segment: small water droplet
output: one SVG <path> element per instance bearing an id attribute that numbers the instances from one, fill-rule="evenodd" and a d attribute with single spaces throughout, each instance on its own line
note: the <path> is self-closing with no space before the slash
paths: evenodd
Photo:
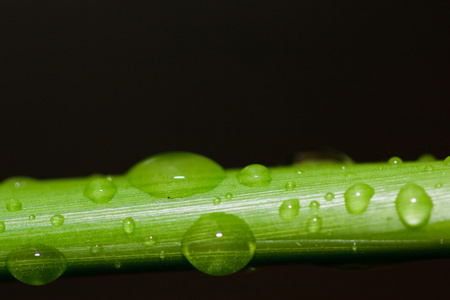
<path id="1" fill-rule="evenodd" d="M 147 236 L 146 238 L 145 236 L 143 243 L 141 243 L 145 246 L 149 247 L 153 247 L 156 243 L 156 239 L 152 236 Z"/>
<path id="2" fill-rule="evenodd" d="M 221 213 L 203 214 L 187 231 L 182 240 L 182 253 L 194 267 L 203 272 L 210 275 L 220 276 L 232 274 L 244 268 L 253 257 L 256 246 L 255 239 L 249 227 L 245 221 L 231 214 Z"/>
<path id="3" fill-rule="evenodd" d="M 433 162 L 437 160 L 435 156 L 431 154 L 424 154 L 420 156 L 417 161 L 422 162 Z"/>
<path id="4" fill-rule="evenodd" d="M 35 185 L 39 182 L 35 179 L 30 177 L 22 176 L 17 176 L 6 179 L 2 184 L 11 188 L 17 189 L 21 189 L 26 188 L 33 185 Z"/>
<path id="5" fill-rule="evenodd" d="M 444 244 L 444 239 L 440 239 L 440 243 L 441 245 Z"/>
<path id="6" fill-rule="evenodd" d="M 52 216 L 50 220 L 51 224 L 56 227 L 58 227 L 62 225 L 63 225 L 63 224 L 65 220 L 64 216 L 60 215 L 61 214 L 57 214 L 53 216 Z"/>
<path id="7" fill-rule="evenodd" d="M 271 180 L 270 172 L 268 168 L 262 165 L 258 164 L 253 164 L 248 166 L 247 166 L 240 171 L 237 176 L 237 179 L 241 184 L 252 187 L 259 187 L 266 186 L 270 184 Z"/>
<path id="8" fill-rule="evenodd" d="M 120 267 L 122 266 L 120 262 L 117 262 L 114 264 L 114 268 L 118 269 L 122 268 Z"/>
<path id="9" fill-rule="evenodd" d="M 352 251 L 355 252 L 357 251 L 358 247 L 357 248 L 357 243 L 353 243 L 352 247 Z"/>
<path id="10" fill-rule="evenodd" d="M 160 255 L 160 259 L 164 260 L 166 258 L 166 254 L 165 251 L 161 251 Z"/>
<path id="11" fill-rule="evenodd" d="M 335 196 L 332 192 L 329 192 L 325 194 L 325 198 L 327 201 L 331 201 L 333 200 Z"/>
<path id="12" fill-rule="evenodd" d="M 219 164 L 208 158 L 197 154 L 185 152 L 168 152 L 155 155 L 140 162 L 133 167 L 127 174 L 127 179 L 134 187 L 155 197 L 163 198 L 168 198 L 187 197 L 192 195 L 209 191 L 215 188 L 227 176 L 224 170 Z"/>
<path id="13" fill-rule="evenodd" d="M 93 246 L 91 246 L 90 251 L 92 254 L 97 255 L 102 253 L 103 251 L 103 247 L 97 244 Z"/>
<path id="14" fill-rule="evenodd" d="M 310 206 L 311 211 L 315 213 L 319 211 L 320 206 L 319 202 L 318 202 L 314 200 L 312 201 L 311 201 L 309 206 Z"/>
<path id="15" fill-rule="evenodd" d="M 388 160 L 388 164 L 393 165 L 398 165 L 403 163 L 403 160 L 400 158 L 396 156 L 393 157 L 392 157 Z"/>
<path id="16" fill-rule="evenodd" d="M 327 164 L 338 164 L 342 163 L 347 164 L 354 164 L 353 160 L 347 155 L 342 152 L 332 149 L 319 149 L 317 150 L 305 151 L 296 153 L 290 160 L 290 164 L 298 164 L 309 165 L 313 166 Z"/>
<path id="17" fill-rule="evenodd" d="M 449 156 L 445 158 L 444 161 L 444 165 L 449 166 L 450 166 L 450 156 Z"/>
<path id="18" fill-rule="evenodd" d="M 136 224 L 135 226 L 135 222 L 132 217 L 128 217 L 124 219 L 122 224 L 122 228 L 125 234 L 133 234 L 135 230 Z"/>
<path id="19" fill-rule="evenodd" d="M 232 199 L 233 198 L 233 194 L 231 193 L 226 193 L 225 195 L 225 199 L 228 201 Z"/>
<path id="20" fill-rule="evenodd" d="M 15 199 L 11 199 L 6 203 L 6 207 L 9 212 L 16 212 L 22 210 L 22 204 L 19 200 Z"/>
<path id="21" fill-rule="evenodd" d="M 345 174 L 344 172 L 344 177 L 347 178 L 353 178 L 357 176 L 356 173 L 352 172 L 346 172 Z"/>
<path id="22" fill-rule="evenodd" d="M 0 221 L 0 234 L 4 232 L 6 227 L 5 223 L 2 221 Z"/>
<path id="23" fill-rule="evenodd" d="M 430 165 L 426 165 L 424 169 L 425 172 L 430 172 L 434 171 L 434 167 Z"/>
<path id="24" fill-rule="evenodd" d="M 214 205 L 219 205 L 221 202 L 221 198 L 217 196 L 213 201 Z"/>
<path id="25" fill-rule="evenodd" d="M 371 199 L 375 192 L 373 188 L 366 184 L 362 183 L 358 183 L 347 189 L 344 195 L 346 207 L 348 212 L 354 214 L 360 214 L 364 212 L 367 208 L 369 204 Z"/>
<path id="26" fill-rule="evenodd" d="M 296 187 L 296 183 L 291 181 L 290 181 L 286 183 L 285 187 L 286 191 L 291 191 L 295 189 Z"/>
<path id="27" fill-rule="evenodd" d="M 308 232 L 312 233 L 316 233 L 320 231 L 322 226 L 322 218 L 318 216 L 314 216 L 310 218 L 309 219 L 307 223 L 307 228 Z"/>
<path id="28" fill-rule="evenodd" d="M 32 213 L 29 217 L 29 220 L 35 220 L 36 218 L 37 217 L 33 214 Z"/>
<path id="29" fill-rule="evenodd" d="M 424 226 L 427 224 L 430 217 L 433 204 L 431 199 L 422 187 L 412 183 L 403 186 L 398 195 L 396 199 L 396 204 L 397 212 L 402 222 L 406 227 L 411 228 L 419 228 Z"/>
<path id="30" fill-rule="evenodd" d="M 56 249 L 45 246 L 38 246 L 24 249 L 15 250 L 8 254 L 6 261 L 6 266 L 8 270 L 15 278 L 24 283 L 31 285 L 43 285 L 52 282 L 62 275 L 66 269 L 66 260 L 63 254 Z"/>
<path id="31" fill-rule="evenodd" d="M 117 187 L 110 181 L 106 179 L 100 178 L 96 178 L 89 182 L 84 190 L 84 196 L 92 201 L 97 204 L 106 204 L 116 195 L 117 191 Z"/>
<path id="32" fill-rule="evenodd" d="M 440 188 L 444 185 L 440 182 L 436 184 L 435 186 L 436 188 Z"/>
<path id="33" fill-rule="evenodd" d="M 287 221 L 291 221 L 292 220 L 298 215 L 300 207 L 298 199 L 291 199 L 287 200 L 284 200 L 279 209 L 279 214 L 282 219 Z"/>

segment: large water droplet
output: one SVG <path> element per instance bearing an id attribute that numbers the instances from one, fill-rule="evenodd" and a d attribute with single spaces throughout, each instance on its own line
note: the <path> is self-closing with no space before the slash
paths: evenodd
<path id="1" fill-rule="evenodd" d="M 14 277 L 20 281 L 30 285 L 43 285 L 52 282 L 62 275 L 66 269 L 66 260 L 63 254 L 56 249 L 45 246 L 38 246 L 12 251 L 7 257 L 6 262 L 6 266 L 8 270 Z"/>
<path id="2" fill-rule="evenodd" d="M 237 179 L 241 184 L 252 187 L 259 187 L 266 186 L 270 184 L 271 180 L 270 172 L 268 168 L 262 165 L 258 164 L 253 164 L 247 166 L 240 171 L 237 176 Z"/>
<path id="3" fill-rule="evenodd" d="M 298 199 L 291 199 L 287 200 L 284 200 L 279 209 L 279 214 L 282 219 L 287 221 L 291 221 L 292 220 L 298 215 L 300 207 Z"/>
<path id="4" fill-rule="evenodd" d="M 437 160 L 435 156 L 431 154 L 425 154 L 421 155 L 418 159 L 419 162 L 433 162 Z"/>
<path id="5" fill-rule="evenodd" d="M 400 157 L 394 156 L 395 157 L 391 157 L 388 161 L 388 164 L 393 165 L 398 165 L 403 163 L 403 161 Z"/>
<path id="6" fill-rule="evenodd" d="M 326 193 L 324 198 L 328 201 L 332 201 L 333 200 L 335 196 L 332 192 L 327 192 L 329 193 Z"/>
<path id="7" fill-rule="evenodd" d="M 396 199 L 396 206 L 398 214 L 401 220 L 406 227 L 411 228 L 419 228 L 427 224 L 430 217 L 431 212 L 433 205 L 431 198 L 428 195 L 423 188 L 415 184 L 410 183 L 402 187 Z"/>
<path id="8" fill-rule="evenodd" d="M 6 203 L 6 207 L 9 212 L 16 212 L 22 210 L 22 204 L 19 200 L 15 199 L 11 199 Z"/>
<path id="9" fill-rule="evenodd" d="M 135 230 L 136 224 L 135 226 L 135 222 L 132 217 L 128 217 L 124 219 L 123 222 L 122 226 L 124 233 L 129 234 L 133 234 Z"/>
<path id="10" fill-rule="evenodd" d="M 230 214 L 222 213 L 213 213 L 201 216 L 187 231 L 182 240 L 182 250 L 183 254 L 194 267 L 203 272 L 210 275 L 220 276 L 234 273 L 246 266 L 253 257 L 255 251 L 256 245 L 254 236 L 246 222 L 238 217 Z"/>
<path id="11" fill-rule="evenodd" d="M 309 219 L 308 218 L 307 226 L 307 230 L 311 233 L 316 233 L 320 231 L 322 226 L 322 218 L 318 216 L 314 216 Z"/>
<path id="12" fill-rule="evenodd" d="M 5 223 L 2 221 L 0 221 L 0 234 L 4 232 L 6 227 Z"/>
<path id="13" fill-rule="evenodd" d="M 225 172 L 221 166 L 209 158 L 196 154 L 185 152 L 170 152 L 155 155 L 136 164 L 127 174 L 128 181 L 135 187 L 155 197 L 164 197 L 168 198 L 185 197 L 209 191 L 215 188 L 226 176 Z"/>
<path id="14" fill-rule="evenodd" d="M 105 204 L 109 202 L 113 198 L 117 192 L 117 187 L 110 181 L 106 179 L 100 178 L 96 178 L 88 183 L 84 190 L 84 196 L 89 199 L 95 203 L 100 204 Z"/>
<path id="15" fill-rule="evenodd" d="M 347 189 L 344 195 L 346 207 L 348 212 L 354 214 L 360 214 L 364 212 L 367 208 L 369 204 L 371 199 L 375 192 L 373 188 L 366 184 L 362 183 L 358 183 Z"/>
<path id="16" fill-rule="evenodd" d="M 332 149 L 320 149 L 322 150 L 317 150 L 298 152 L 290 159 L 289 164 L 300 164 L 309 165 L 313 166 L 323 164 L 354 164 L 353 160 L 347 155 L 342 152 Z"/>
<path id="17" fill-rule="evenodd" d="M 58 214 L 53 216 L 52 216 L 50 220 L 51 224 L 56 227 L 58 227 L 62 225 L 63 225 L 63 224 L 65 220 L 64 216 Z"/>

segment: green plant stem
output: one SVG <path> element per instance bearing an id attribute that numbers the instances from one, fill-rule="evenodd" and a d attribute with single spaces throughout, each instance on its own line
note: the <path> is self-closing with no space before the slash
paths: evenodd
<path id="1" fill-rule="evenodd" d="M 130 185 L 125 176 L 110 176 L 119 191 L 109 203 L 97 204 L 83 196 L 83 191 L 92 177 L 34 181 L 19 189 L 7 181 L 0 187 L 0 221 L 5 222 L 5 230 L 0 236 L 0 276 L 9 277 L 5 263 L 7 256 L 11 251 L 32 245 L 46 245 L 56 248 L 66 257 L 68 267 L 67 274 L 87 273 L 99 271 L 114 272 L 121 270 L 160 270 L 192 268 L 182 254 L 180 246 L 184 235 L 191 225 L 202 215 L 215 212 L 223 212 L 237 216 L 248 224 L 256 240 L 256 252 L 251 264 L 267 264 L 283 262 L 309 262 L 337 264 L 370 260 L 379 262 L 400 261 L 405 258 L 425 258 L 446 256 L 450 247 L 450 167 L 440 161 L 426 163 L 414 162 L 392 166 L 385 163 L 356 164 L 343 167 L 337 165 L 274 167 L 270 169 L 272 179 L 269 185 L 262 187 L 250 187 L 240 184 L 235 177 L 239 170 L 226 170 L 227 177 L 214 189 L 208 192 L 182 198 L 169 199 L 152 197 Z M 396 210 L 395 201 L 401 187 L 408 183 L 414 183 L 422 187 L 431 198 L 433 203 L 430 219 L 426 225 L 418 229 L 408 229 L 401 221 Z M 351 214 L 346 210 L 344 192 L 355 183 L 369 184 L 375 192 L 366 211 L 360 214 Z M 289 199 L 299 199 L 300 207 L 299 214 L 289 222 L 280 217 L 279 209 L 283 202 Z M 137 225 L 134 234 L 125 234 L 122 228 L 123 220 L 131 216 Z M 321 230 L 313 233 L 308 231 L 308 220 L 317 215 L 322 221 Z M 22 202 L 22 210 L 14 212 L 8 211 L 4 205 L 13 198 Z M 63 225 L 56 227 L 51 224 L 50 218 L 57 214 L 64 216 L 65 220 Z M 151 248 L 142 243 L 151 235 L 157 242 Z M 320 207 L 316 213 L 309 206 L 312 200 L 319 201 Z M 328 202 L 324 197 L 327 192 L 335 193 L 334 199 Z M 104 249 L 99 253 L 93 253 L 90 248 L 97 245 Z M 286 189 L 287 182 L 296 183 L 293 190 Z M 217 205 L 213 203 L 217 196 L 221 198 L 221 203 Z M 224 197 L 228 193 L 233 193 L 231 200 Z M 35 219 L 30 219 L 30 215 L 35 215 Z M 160 256 L 163 250 L 166 257 Z"/>

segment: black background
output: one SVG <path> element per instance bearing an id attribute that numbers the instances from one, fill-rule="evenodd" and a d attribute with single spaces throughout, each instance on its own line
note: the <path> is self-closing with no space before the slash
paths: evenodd
<path id="1" fill-rule="evenodd" d="M 141 1 L 3 1 L 0 6 L 0 180 L 16 174 L 40 178 L 86 176 L 95 173 L 123 173 L 138 161 L 155 153 L 172 150 L 192 151 L 212 158 L 227 168 L 256 163 L 275 165 L 297 151 L 325 147 L 342 150 L 358 162 L 386 160 L 394 154 L 411 161 L 424 153 L 432 153 L 442 160 L 450 153 L 449 119 L 450 103 L 450 6 L 436 1 L 422 2 L 374 1 L 199 1 L 163 0 Z M 211 278 L 195 272 L 146 273 L 65 278 L 45 287 L 33 288 L 14 282 L 0 283 L 1 296 L 30 298 L 60 296 L 66 299 L 120 297 L 149 297 L 203 299 L 336 298 L 437 298 L 447 291 L 449 260 L 414 263 L 370 271 L 337 271 L 319 267 L 296 265 L 264 268 L 252 273 L 245 272 L 225 278 Z"/>

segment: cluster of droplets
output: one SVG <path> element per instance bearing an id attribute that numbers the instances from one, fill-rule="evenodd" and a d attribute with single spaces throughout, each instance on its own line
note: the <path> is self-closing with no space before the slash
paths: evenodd
<path id="1" fill-rule="evenodd" d="M 185 233 L 181 243 L 182 253 L 193 266 L 204 273 L 217 276 L 232 274 L 244 268 L 253 257 L 256 249 L 255 238 L 247 223 L 242 219 L 232 214 L 222 213 L 211 213 L 200 216 Z M 132 186 L 154 197 L 169 199 L 187 197 L 212 190 L 226 177 L 222 167 L 208 158 L 193 153 L 171 152 L 153 156 L 139 163 L 128 172 L 127 177 Z M 64 255 L 57 250 L 46 246 L 38 246 L 14 251 L 8 255 L 6 265 L 11 274 L 23 282 L 34 285 L 40 285 L 53 281 L 61 275 L 67 267 Z M 403 186 L 398 193 L 395 203 L 399 218 L 405 227 L 414 229 L 425 226 L 429 221 L 433 204 L 431 199 L 422 187 L 410 183 Z M 369 185 L 361 182 L 352 185 L 344 193 L 345 207 L 350 214 L 359 215 L 367 210 L 376 191 Z M 111 177 L 95 177 L 87 183 L 83 195 L 96 204 L 108 204 L 116 195 L 118 190 Z M 236 176 L 236 180 L 241 184 L 248 187 L 266 187 L 272 182 L 271 171 L 261 164 L 252 164 L 242 169 Z M 279 210 L 279 216 L 284 221 L 291 222 L 299 215 L 300 201 L 296 197 L 282 201 Z M 319 215 L 320 203 L 314 199 L 309 205 L 311 216 L 307 221 L 307 229 L 310 234 L 320 232 L 323 220 Z M 122 222 L 122 229 L 125 236 L 129 237 L 135 233 L 136 223 L 132 217 L 126 217 Z M 16 212 L 22 210 L 22 202 L 13 198 L 6 202 L 6 207 L 9 212 Z M 233 199 L 233 194 L 229 192 L 224 195 L 216 196 L 213 200 L 214 206 Z M 65 219 L 64 215 L 56 214 L 50 218 L 50 223 L 56 227 L 63 226 Z M 153 235 L 147 235 L 142 241 L 142 245 L 150 248 L 154 247 L 157 241 Z M 100 243 L 90 246 L 91 255 L 99 255 L 104 251 Z M 284 186 L 287 192 L 293 192 L 297 187 L 295 181 L 287 181 Z M 396 167 L 404 162 L 398 157 L 393 157 L 388 160 L 388 164 Z M 13 184 L 13 188 L 22 188 L 28 185 L 27 180 L 16 180 Z M 423 162 L 434 162 L 435 158 L 429 155 L 418 158 Z M 335 197 L 334 193 L 328 192 L 323 196 L 326 201 L 332 201 Z M 168 254 L 163 250 L 159 252 L 159 258 L 164 260 Z M 5 223 L 0 220 L 0 234 L 5 231 Z M 426 165 L 425 171 L 430 172 L 434 170 L 433 165 Z M 357 177 L 354 173 L 346 172 L 348 178 Z M 444 160 L 444 165 L 450 165 L 450 157 Z M 352 251 L 357 252 L 356 241 L 352 246 Z M 30 214 L 29 219 L 33 220 L 37 217 Z M 436 188 L 442 187 L 442 183 L 437 183 Z M 353 161 L 346 161 L 349 165 Z"/>

